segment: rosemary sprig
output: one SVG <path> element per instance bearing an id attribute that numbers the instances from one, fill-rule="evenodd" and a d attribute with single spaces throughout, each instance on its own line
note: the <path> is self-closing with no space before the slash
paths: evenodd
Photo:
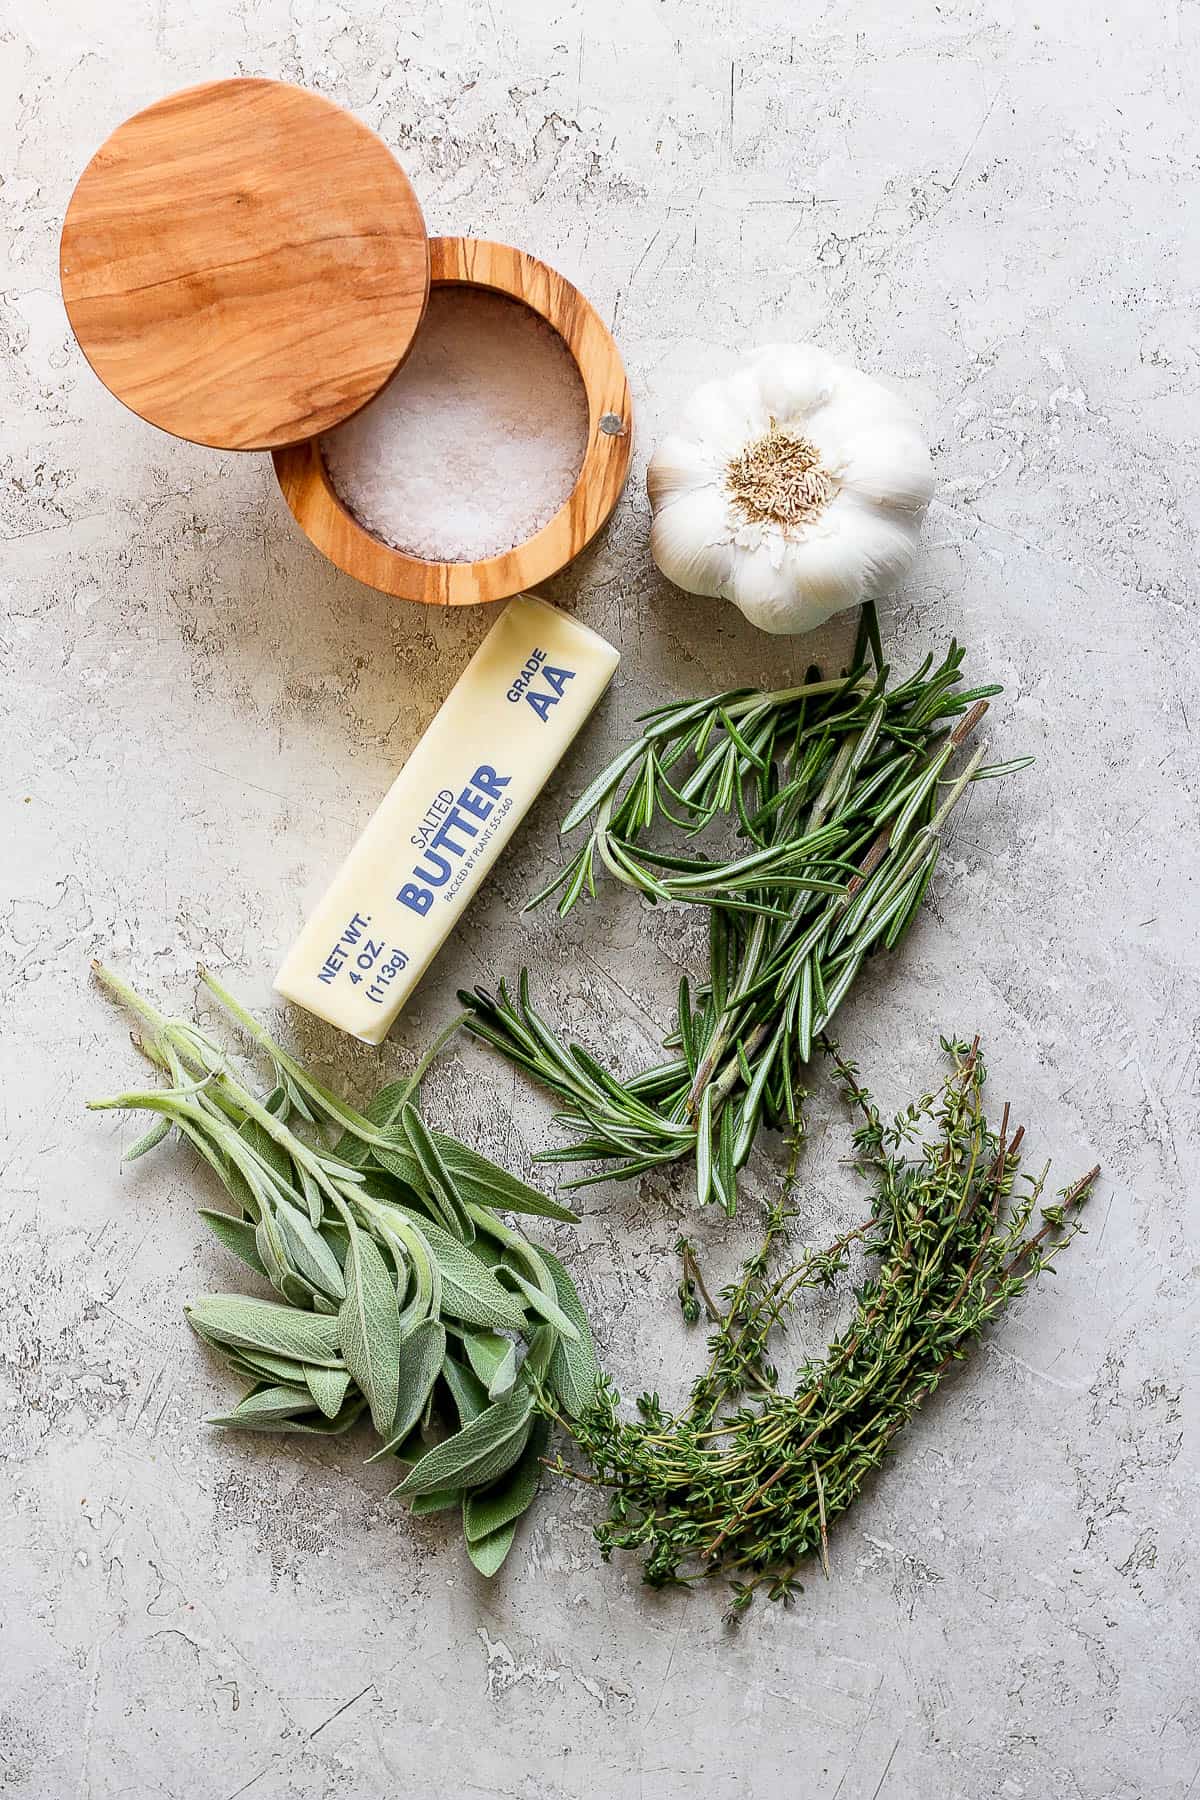
<path id="1" fill-rule="evenodd" d="M 1031 758 L 988 766 L 983 749 L 965 750 L 998 687 L 960 688 L 963 651 L 956 643 L 932 673 L 931 660 L 895 686 L 879 657 L 877 624 L 868 608 L 851 672 L 774 692 L 738 690 L 656 709 L 641 734 L 589 786 L 563 821 L 564 834 L 591 820 L 586 843 L 532 905 L 559 891 L 563 915 L 594 887 L 598 867 L 651 900 L 703 904 L 709 911 L 708 978 L 695 990 L 683 979 L 664 1063 L 621 1081 L 579 1045 L 564 1040 L 535 1010 L 524 971 L 514 997 L 506 985 L 462 995 L 468 1027 L 566 1102 L 560 1120 L 582 1136 L 568 1147 L 541 1152 L 541 1160 L 605 1165 L 572 1185 L 637 1174 L 695 1152 L 698 1199 L 735 1210 L 737 1176 L 763 1123 L 795 1134 L 802 1118 L 804 1067 L 868 955 L 898 947 L 919 908 L 937 863 L 947 823 L 971 783 L 1025 767 Z M 735 825 L 745 847 L 722 860 L 649 844 L 659 827 L 697 839 L 719 818 Z"/>
<path id="2" fill-rule="evenodd" d="M 942 1085 L 885 1125 L 851 1065 L 826 1043 L 844 1093 L 864 1117 L 853 1142 L 874 1187 L 868 1219 L 825 1249 L 778 1266 L 778 1252 L 790 1212 L 785 1201 L 773 1207 L 763 1245 L 721 1297 L 725 1302 L 709 1341 L 710 1360 L 683 1412 L 668 1414 L 656 1395 L 642 1395 L 635 1422 L 618 1417 L 619 1395 L 604 1382 L 595 1407 L 568 1426 L 591 1471 L 556 1461 L 559 1473 L 609 1490 L 609 1514 L 596 1531 L 605 1558 L 620 1548 L 641 1554 L 645 1581 L 660 1587 L 723 1572 L 733 1581 L 733 1613 L 743 1610 L 762 1585 L 775 1600 L 793 1596 L 802 1560 L 816 1553 L 828 1573 L 829 1527 L 861 1492 L 899 1430 L 994 1318 L 1051 1264 L 1080 1226 L 1076 1213 L 1100 1173 L 1095 1168 L 1042 1211 L 1040 1227 L 1030 1229 L 1048 1174 L 1019 1175 L 1021 1131 L 1009 1134 L 1009 1108 L 994 1131 L 981 1110 L 985 1070 L 978 1044 L 942 1041 L 954 1067 Z M 806 1290 L 833 1285 L 857 1246 L 875 1265 L 857 1292 L 854 1315 L 820 1360 L 803 1364 L 791 1393 L 781 1390 L 768 1353 L 773 1335 Z M 681 1293 L 686 1317 L 698 1315 L 695 1290 L 704 1291 L 692 1248 L 686 1245 Z"/>

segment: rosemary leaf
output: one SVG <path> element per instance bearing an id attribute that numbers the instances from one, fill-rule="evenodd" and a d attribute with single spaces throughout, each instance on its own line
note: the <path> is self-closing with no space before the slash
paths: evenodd
<path id="1" fill-rule="evenodd" d="M 598 865 L 651 902 L 704 905 L 711 920 L 706 980 L 684 980 L 664 1046 L 682 1051 L 679 1066 L 618 1075 L 582 1046 L 563 1040 L 533 1004 L 527 972 L 522 970 L 515 998 L 507 987 L 461 995 L 470 1030 L 559 1097 L 574 1143 L 540 1152 L 540 1161 L 597 1162 L 601 1167 L 570 1185 L 626 1179 L 695 1153 L 698 1197 L 734 1209 L 738 1176 L 761 1128 L 798 1129 L 805 1071 L 815 1037 L 831 1023 L 868 955 L 892 952 L 904 938 L 929 887 L 946 824 L 972 782 L 1025 767 L 1026 758 L 985 766 L 983 749 L 963 753 L 998 688 L 962 688 L 963 649 L 954 642 L 936 670 L 930 658 L 909 678 L 890 684 L 874 615 L 866 611 L 854 665 L 843 677 L 770 692 L 737 691 L 655 709 L 641 732 L 587 788 L 565 818 L 562 831 L 589 829 L 582 851 L 544 893 L 559 892 L 563 914 L 581 900 Z M 745 841 L 734 854 L 696 856 L 689 845 L 719 822 Z"/>

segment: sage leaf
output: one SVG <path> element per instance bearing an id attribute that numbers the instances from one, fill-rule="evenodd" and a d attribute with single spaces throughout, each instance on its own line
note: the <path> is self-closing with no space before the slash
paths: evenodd
<path id="1" fill-rule="evenodd" d="M 293 1274 L 277 1229 L 269 1211 L 264 1211 L 255 1229 L 255 1247 L 260 1261 L 274 1287 L 288 1298 L 293 1298 L 287 1292 L 285 1284 L 288 1277 Z M 308 1301 L 306 1296 L 295 1303 L 306 1306 Z"/>
<path id="2" fill-rule="evenodd" d="M 453 1436 L 433 1448 L 394 1491 L 401 1498 L 456 1484 L 465 1486 L 496 1479 L 520 1457 L 527 1439 L 533 1404 L 530 1394 L 519 1391 L 492 1405 Z"/>
<path id="3" fill-rule="evenodd" d="M 515 1536 L 516 1524 L 514 1520 L 490 1535 L 476 1541 L 467 1540 L 467 1553 L 476 1568 L 484 1577 L 490 1578 L 497 1574 L 510 1550 Z"/>
<path id="4" fill-rule="evenodd" d="M 309 1364 L 304 1366 L 304 1378 L 308 1391 L 322 1413 L 328 1418 L 335 1418 L 343 1406 L 350 1380 L 349 1372 L 345 1370 L 332 1370 Z"/>
<path id="5" fill-rule="evenodd" d="M 216 1210 L 200 1209 L 199 1215 L 222 1244 L 256 1273 L 268 1279 L 267 1271 L 258 1253 L 255 1240 L 256 1227 L 246 1219 L 235 1219 L 231 1215 Z"/>
<path id="6" fill-rule="evenodd" d="M 397 1124 L 404 1107 L 411 1099 L 413 1090 L 411 1080 L 405 1079 L 387 1084 L 378 1092 L 364 1110 L 364 1116 L 375 1126 L 386 1129 Z"/>
<path id="7" fill-rule="evenodd" d="M 274 1433 L 332 1436 L 342 1434 L 357 1422 L 365 1409 L 365 1402 L 358 1398 L 351 1402 L 333 1419 L 327 1419 L 315 1411 L 301 1416 L 256 1420 L 243 1420 L 234 1414 L 211 1421 L 228 1428 Z"/>
<path id="8" fill-rule="evenodd" d="M 495 1481 L 513 1465 L 523 1453 L 530 1433 L 531 1423 L 528 1418 L 524 1425 L 509 1438 L 484 1455 L 475 1463 L 461 1470 L 456 1479 L 463 1489 L 487 1485 Z M 496 1403 L 504 1405 L 507 1401 Z"/>
<path id="9" fill-rule="evenodd" d="M 511 1340 L 498 1332 L 483 1330 L 464 1332 L 463 1343 L 471 1368 L 485 1387 L 489 1385 L 497 1370 L 513 1347 Z"/>
<path id="10" fill-rule="evenodd" d="M 442 1289 L 441 1272 L 433 1255 L 426 1232 L 429 1221 L 422 1215 L 391 1200 L 366 1199 L 364 1203 L 370 1215 L 372 1227 L 386 1246 L 397 1269 L 398 1301 L 413 1290 L 401 1318 L 402 1334 L 420 1317 L 440 1315 L 442 1309 Z"/>
<path id="11" fill-rule="evenodd" d="M 543 1193 L 522 1181 L 469 1147 L 435 1132 L 433 1136 L 444 1161 L 454 1177 L 464 1200 L 489 1209 L 542 1217 L 568 1223 L 578 1223 L 578 1215 Z"/>
<path id="12" fill-rule="evenodd" d="M 455 1403 L 461 1425 L 465 1425 L 485 1411 L 488 1405 L 488 1397 L 486 1388 L 473 1371 L 462 1364 L 454 1356 L 446 1355 L 443 1361 L 442 1375 Z"/>
<path id="13" fill-rule="evenodd" d="M 309 1366 L 295 1360 L 246 1349 L 229 1349 L 227 1353 L 231 1364 L 239 1367 L 250 1375 L 250 1379 L 300 1388 L 306 1385 L 306 1371 Z"/>
<path id="14" fill-rule="evenodd" d="M 475 1257 L 493 1271 L 500 1266 L 504 1258 L 504 1246 L 485 1230 L 483 1234 L 477 1236 L 471 1250 Z"/>
<path id="15" fill-rule="evenodd" d="M 287 1253 L 296 1270 L 313 1286 L 338 1301 L 345 1298 L 346 1288 L 342 1268 L 334 1251 L 304 1213 L 281 1199 L 275 1204 L 275 1218 Z"/>
<path id="16" fill-rule="evenodd" d="M 549 1298 L 541 1288 L 507 1264 L 506 1272 L 525 1295 L 531 1307 L 542 1315 L 567 1341 L 577 1341 L 579 1334 L 577 1328 L 559 1305 L 556 1299 Z"/>
<path id="17" fill-rule="evenodd" d="M 570 1223 L 578 1223 L 578 1215 L 501 1168 L 477 1152 L 440 1132 L 432 1131 L 430 1135 L 464 1202 L 485 1208 L 548 1218 Z M 372 1146 L 371 1157 L 379 1166 L 411 1188 L 421 1189 L 420 1166 L 410 1148 L 397 1134 L 397 1142 L 385 1148 Z"/>
<path id="18" fill-rule="evenodd" d="M 223 1149 L 214 1144 L 192 1120 L 181 1116 L 174 1120 L 180 1131 L 206 1163 L 213 1169 L 240 1212 L 252 1217 L 257 1217 L 258 1204 L 254 1193 L 242 1174 Z"/>
<path id="19" fill-rule="evenodd" d="M 494 1401 L 501 1399 L 513 1388 L 518 1374 L 517 1345 L 510 1341 L 505 1355 L 495 1370 L 487 1388 L 489 1400 Z"/>
<path id="20" fill-rule="evenodd" d="M 396 1293 L 383 1256 L 373 1239 L 360 1230 L 352 1232 L 345 1270 L 346 1296 L 337 1315 L 338 1340 L 348 1369 L 368 1403 L 376 1430 L 385 1437 L 390 1433 L 398 1402 L 400 1356 L 400 1328 Z"/>
<path id="21" fill-rule="evenodd" d="M 296 1185 L 292 1162 L 286 1151 L 267 1131 L 257 1119 L 250 1117 L 245 1119 L 239 1128 L 238 1134 L 260 1160 L 277 1175 L 284 1186 L 290 1189 Z"/>
<path id="22" fill-rule="evenodd" d="M 321 1228 L 322 1234 L 337 1259 L 340 1268 L 344 1270 L 349 1244 L 348 1230 L 340 1220 L 325 1220 Z"/>
<path id="23" fill-rule="evenodd" d="M 396 1126 L 404 1106 L 411 1098 L 411 1088 L 408 1082 L 402 1080 L 385 1085 L 362 1110 L 362 1116 L 373 1126 L 385 1132 Z M 371 1158 L 374 1148 L 353 1130 L 347 1128 L 337 1142 L 333 1154 L 340 1160 L 354 1167 L 364 1168 Z"/>
<path id="24" fill-rule="evenodd" d="M 441 1312 L 468 1324 L 495 1329 L 522 1330 L 526 1323 L 523 1307 L 510 1291 L 503 1287 L 485 1264 L 467 1247 L 440 1226 L 409 1209 L 396 1207 L 396 1211 L 417 1227 L 430 1251 L 441 1277 Z"/>
<path id="25" fill-rule="evenodd" d="M 290 1386 L 276 1385 L 255 1390 L 248 1394 L 230 1414 L 212 1417 L 206 1422 L 219 1425 L 252 1426 L 289 1418 L 313 1410 L 313 1399 L 307 1388 L 299 1389 Z"/>
<path id="26" fill-rule="evenodd" d="M 518 1377 L 522 1384 L 534 1391 L 546 1379 L 556 1348 L 567 1340 L 562 1339 L 554 1326 L 547 1323 L 536 1328 L 529 1340 L 528 1350 Z"/>
<path id="27" fill-rule="evenodd" d="M 413 1106 L 405 1105 L 401 1117 L 401 1125 L 420 1166 L 424 1187 L 449 1230 L 466 1244 L 472 1243 L 475 1237 L 475 1226 L 468 1213 L 465 1204 L 430 1132 Z"/>
<path id="28" fill-rule="evenodd" d="M 314 1229 L 322 1223 L 324 1198 L 313 1174 L 304 1162 L 297 1162 L 296 1171 L 307 1209 L 309 1220 Z"/>
<path id="29" fill-rule="evenodd" d="M 271 1301 L 231 1295 L 201 1296 L 184 1309 L 189 1322 L 208 1340 L 289 1357 L 298 1361 L 331 1367 L 342 1366 L 337 1320 Z"/>
<path id="30" fill-rule="evenodd" d="M 459 1258 L 453 1258 L 441 1244 L 430 1242 L 442 1276 L 442 1309 L 445 1314 L 469 1324 L 496 1329 L 522 1330 L 526 1323 L 523 1309 L 515 1297 L 499 1284 L 495 1276 L 464 1248 Z M 455 1242 L 446 1234 L 447 1245 Z"/>
<path id="31" fill-rule="evenodd" d="M 414 1467 L 429 1451 L 432 1446 L 423 1435 L 421 1426 L 416 1426 L 404 1441 L 397 1445 L 393 1453 L 397 1460 Z"/>
<path id="32" fill-rule="evenodd" d="M 540 1248 L 539 1253 L 553 1277 L 559 1305 L 576 1329 L 575 1340 L 561 1337 L 556 1342 L 549 1367 L 549 1379 L 557 1397 L 570 1417 L 581 1418 L 595 1401 L 600 1369 L 586 1313 L 570 1275 L 561 1262 L 550 1251 Z"/>
<path id="33" fill-rule="evenodd" d="M 314 1309 L 323 1313 L 337 1312 L 336 1304 L 319 1294 L 300 1276 L 294 1271 L 287 1270 L 280 1281 L 279 1288 L 285 1299 L 297 1308 L 306 1310 Z"/>
<path id="34" fill-rule="evenodd" d="M 395 1452 L 420 1419 L 443 1364 L 446 1351 L 446 1331 L 438 1320 L 424 1318 L 402 1340 L 397 1405 L 394 1419 L 383 1446 L 367 1460 L 372 1462 Z"/>
<path id="35" fill-rule="evenodd" d="M 407 1139 L 396 1126 L 387 1144 L 372 1144 L 369 1148 L 369 1161 L 366 1166 L 367 1180 L 371 1181 L 375 1171 L 381 1172 L 411 1194 L 421 1196 L 424 1186 L 420 1165 Z"/>
<path id="36" fill-rule="evenodd" d="M 260 1209 L 259 1197 L 234 1162 L 211 1145 L 191 1123 L 180 1120 L 179 1125 L 191 1144 L 217 1174 L 238 1211 L 256 1220 Z"/>
<path id="37" fill-rule="evenodd" d="M 463 1509 L 464 1530 L 469 1543 L 483 1539 L 519 1518 L 530 1506 L 538 1491 L 543 1473 L 542 1459 L 548 1447 L 550 1435 L 549 1421 L 540 1417 L 534 1424 L 525 1451 L 509 1473 L 493 1486 L 467 1493 Z"/>
<path id="38" fill-rule="evenodd" d="M 155 1122 L 140 1138 L 123 1153 L 122 1161 L 128 1163 L 138 1159 L 161 1143 L 172 1129 L 173 1122 L 169 1116 L 163 1114 Z"/>
<path id="39" fill-rule="evenodd" d="M 391 1206 L 410 1209 L 421 1206 L 421 1193 L 409 1182 L 380 1167 L 372 1166 L 364 1172 L 364 1178 L 359 1193 L 366 1197 Z"/>
<path id="40" fill-rule="evenodd" d="M 425 1516 L 459 1507 L 463 1497 L 461 1488 L 448 1488 L 450 1489 L 435 1490 L 427 1494 L 415 1496 L 410 1503 L 409 1509 L 413 1516 Z"/>

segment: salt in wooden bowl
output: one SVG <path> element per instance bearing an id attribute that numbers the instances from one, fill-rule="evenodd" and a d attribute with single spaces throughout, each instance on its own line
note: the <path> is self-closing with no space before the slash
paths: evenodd
<path id="1" fill-rule="evenodd" d="M 512 247 L 476 238 L 440 237 L 429 241 L 431 288 L 473 287 L 522 303 L 557 332 L 577 367 L 587 407 L 586 446 L 575 483 L 563 504 L 533 537 L 480 561 L 427 561 L 393 547 L 364 526 L 336 492 L 317 438 L 272 452 L 281 491 L 296 521 L 313 544 L 341 570 L 391 596 L 428 604 L 465 605 L 496 601 L 530 588 L 560 571 L 586 547 L 610 518 L 627 476 L 632 445 L 632 408 L 623 365 L 614 340 L 590 303 L 570 282 L 535 258 Z"/>

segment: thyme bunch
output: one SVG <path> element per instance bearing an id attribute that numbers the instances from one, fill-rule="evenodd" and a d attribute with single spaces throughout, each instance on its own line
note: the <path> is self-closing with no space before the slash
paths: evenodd
<path id="1" fill-rule="evenodd" d="M 704 905 L 709 913 L 708 978 L 695 989 L 682 979 L 665 1061 L 628 1079 L 617 1078 L 583 1047 L 565 1039 L 535 1010 L 524 970 L 514 996 L 505 983 L 461 995 L 469 1028 L 564 1101 L 560 1121 L 581 1135 L 569 1146 L 540 1152 L 540 1160 L 604 1165 L 571 1185 L 635 1175 L 695 1153 L 697 1199 L 735 1209 L 737 1179 L 763 1123 L 793 1134 L 801 1127 L 804 1067 L 869 954 L 897 948 L 912 922 L 933 876 L 947 822 L 972 783 L 1025 767 L 1030 759 L 987 765 L 983 747 L 961 756 L 999 687 L 961 688 L 963 650 L 954 643 L 936 671 L 930 657 L 908 678 L 890 686 L 872 608 L 865 610 L 852 668 L 840 679 L 822 679 L 815 668 L 802 685 L 774 692 L 736 690 L 650 712 L 644 730 L 589 786 L 562 822 L 564 834 L 591 820 L 583 846 L 531 906 L 559 892 L 558 912 L 568 914 L 603 869 L 650 900 Z M 734 824 L 746 847 L 721 860 L 650 844 L 664 830 L 695 840 L 719 820 Z"/>
<path id="2" fill-rule="evenodd" d="M 941 1084 L 886 1124 L 850 1064 L 825 1040 L 839 1083 L 863 1120 L 853 1135 L 858 1161 L 873 1187 L 868 1217 L 829 1246 L 788 1260 L 780 1254 L 790 1210 L 785 1198 L 771 1210 L 763 1243 L 717 1304 L 707 1295 L 691 1245 L 684 1245 L 684 1315 L 697 1316 L 700 1292 L 713 1322 L 709 1361 L 682 1412 L 668 1413 L 655 1393 L 641 1396 L 635 1421 L 619 1417 L 616 1389 L 603 1381 L 594 1407 L 567 1427 L 591 1471 L 555 1461 L 559 1474 L 607 1489 L 610 1512 L 595 1531 L 605 1560 L 617 1549 L 641 1554 L 645 1581 L 657 1588 L 723 1572 L 732 1582 L 734 1614 L 749 1605 L 757 1588 L 785 1601 L 799 1590 L 798 1569 L 813 1554 L 829 1573 L 829 1528 L 862 1491 L 901 1428 L 991 1322 L 1055 1259 L 1080 1226 L 1077 1213 L 1099 1173 L 1094 1169 L 1039 1212 L 1049 1167 L 1034 1175 L 1019 1174 L 1023 1130 L 1009 1131 L 1009 1106 L 994 1130 L 983 1113 L 984 1061 L 977 1045 L 941 1040 L 953 1068 Z M 857 1250 L 873 1267 L 857 1290 L 854 1314 L 820 1359 L 804 1362 L 791 1392 L 781 1388 L 771 1358 L 772 1339 L 807 1291 L 833 1285 Z"/>

